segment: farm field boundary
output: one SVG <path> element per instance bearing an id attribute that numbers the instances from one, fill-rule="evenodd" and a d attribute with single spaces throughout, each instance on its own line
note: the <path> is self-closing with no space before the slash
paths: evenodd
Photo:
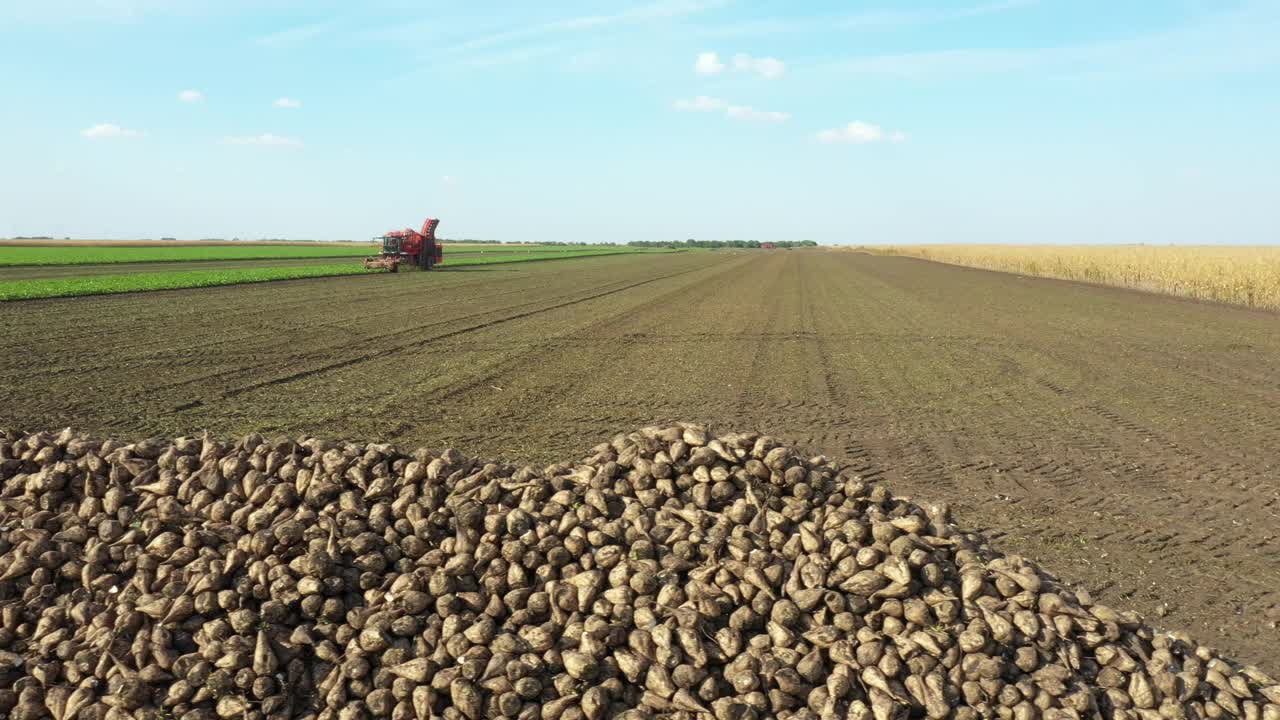
<path id="1" fill-rule="evenodd" d="M 271 245 L 247 244 L 163 246 L 151 247 L 123 246 L 22 246 L 10 245 L 0 246 L 0 266 L 29 266 L 208 261 L 361 257 L 377 251 L 373 244 L 332 246 L 317 243 L 302 245 Z"/>
<path id="2" fill-rule="evenodd" d="M 908 256 L 932 261 L 1018 274 L 1093 283 L 1255 308 L 1280 309 L 1280 247 L 1246 246 L 1134 246 L 968 245 L 923 245 L 919 246 L 871 246 L 858 249 L 877 254 Z"/>
<path id="3" fill-rule="evenodd" d="M 309 259 L 358 257 L 378 253 L 379 245 L 374 242 L 269 242 L 247 241 L 98 241 L 0 240 L 0 267 L 4 267 L 201 262 L 276 259 Z M 533 254 L 599 252 L 644 252 L 652 249 L 621 246 L 547 245 L 443 242 L 446 256 L 461 256 L 503 254 Z"/>
<path id="4" fill-rule="evenodd" d="M 312 246 L 318 244 L 324 246 L 367 246 L 371 241 L 357 241 L 345 240 L 337 241 L 268 239 L 256 240 L 200 239 L 193 240 L 161 239 L 101 239 L 83 238 L 75 239 L 67 238 L 63 239 L 27 237 L 0 239 L 0 247 L 176 247 L 225 247 L 248 246 Z"/>
<path id="5" fill-rule="evenodd" d="M 193 288 L 336 276 L 372 274 L 379 271 L 366 271 L 360 263 L 351 263 L 201 270 L 197 269 L 169 272 L 151 272 L 0 281 L 0 301 L 22 300 Z M 612 249 L 605 251 L 589 251 L 470 255 L 446 261 L 441 270 L 470 266 L 555 260 L 637 253 L 633 251 Z"/>

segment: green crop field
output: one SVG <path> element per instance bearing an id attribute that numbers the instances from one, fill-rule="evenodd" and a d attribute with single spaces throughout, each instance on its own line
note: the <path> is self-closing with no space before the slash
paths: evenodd
<path id="1" fill-rule="evenodd" d="M 102 246 L 0 246 L 0 266 L 97 264 L 223 260 L 295 259 L 336 257 L 359 257 L 376 252 L 376 246 L 330 245 L 317 243 L 310 245 L 241 245 L 215 246 L 211 245 L 140 247 Z"/>
<path id="2" fill-rule="evenodd" d="M 286 267 L 247 267 L 243 269 L 194 270 L 107 275 L 90 275 L 79 277 L 0 281 L 0 301 L 6 301 L 218 286 L 284 280 L 359 274 L 384 271 L 367 271 L 358 262 Z M 638 251 L 618 248 L 595 250 L 576 248 L 570 251 L 523 253 L 499 253 L 462 257 L 445 263 L 441 269 L 466 266 L 524 262 L 634 253 Z M 647 255 L 656 251 L 640 251 Z"/>
<path id="3" fill-rule="evenodd" d="M 231 270 L 201 270 L 146 273 L 0 282 L 0 300 L 13 300 L 107 294 L 142 291 L 189 288 L 353 274 L 367 272 L 361 265 L 341 264 L 326 264 L 294 267 L 250 268 Z"/>
<path id="4" fill-rule="evenodd" d="M 0 245 L 0 266 L 37 266 L 244 260 L 332 258 L 360 257 L 378 253 L 378 244 L 330 244 L 318 243 L 291 245 L 246 244 L 215 245 L 158 245 L 153 247 L 80 244 L 70 245 Z M 515 254 L 524 255 L 556 255 L 577 256 L 602 252 L 635 252 L 636 248 L 610 247 L 596 249 L 573 246 L 466 244 L 445 243 L 444 248 L 445 256 L 466 257 Z"/>

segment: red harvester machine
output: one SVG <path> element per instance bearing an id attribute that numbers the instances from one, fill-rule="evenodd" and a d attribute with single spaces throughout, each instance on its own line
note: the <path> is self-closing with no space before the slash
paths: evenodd
<path id="1" fill-rule="evenodd" d="M 428 271 L 441 262 L 443 258 L 442 247 L 435 237 L 435 230 L 439 223 L 438 219 L 427 218 L 419 232 L 407 228 L 402 230 L 392 231 L 379 238 L 373 238 L 382 241 L 382 250 L 379 256 L 365 258 L 364 267 L 368 269 L 382 268 L 395 273 L 402 263 Z"/>

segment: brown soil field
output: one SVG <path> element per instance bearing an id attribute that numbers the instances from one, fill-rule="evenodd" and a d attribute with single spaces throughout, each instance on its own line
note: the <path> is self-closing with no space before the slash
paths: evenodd
<path id="1" fill-rule="evenodd" d="M 951 502 L 961 520 L 996 536 L 1002 549 L 1034 558 L 1112 606 L 1140 611 L 1158 626 L 1180 630 L 1276 673 L 1280 611 L 1280 315 L 1161 296 L 850 252 L 780 251 L 628 256 L 115 296 L 0 304 L 5 351 L 0 357 L 0 426 L 79 429 L 116 435 L 263 432 L 390 440 L 540 462 L 567 457 L 615 432 L 675 418 L 762 430 L 837 458 L 918 498 Z"/>

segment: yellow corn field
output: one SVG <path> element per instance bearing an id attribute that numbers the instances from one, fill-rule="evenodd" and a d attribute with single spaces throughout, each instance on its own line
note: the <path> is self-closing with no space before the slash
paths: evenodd
<path id="1" fill-rule="evenodd" d="M 1135 245 L 1113 246 L 961 245 L 870 246 L 864 249 L 875 253 L 910 256 L 941 262 L 1021 274 L 1081 281 L 1157 292 L 1259 308 L 1280 309 L 1280 247 L 1242 246 L 1157 246 Z"/>

